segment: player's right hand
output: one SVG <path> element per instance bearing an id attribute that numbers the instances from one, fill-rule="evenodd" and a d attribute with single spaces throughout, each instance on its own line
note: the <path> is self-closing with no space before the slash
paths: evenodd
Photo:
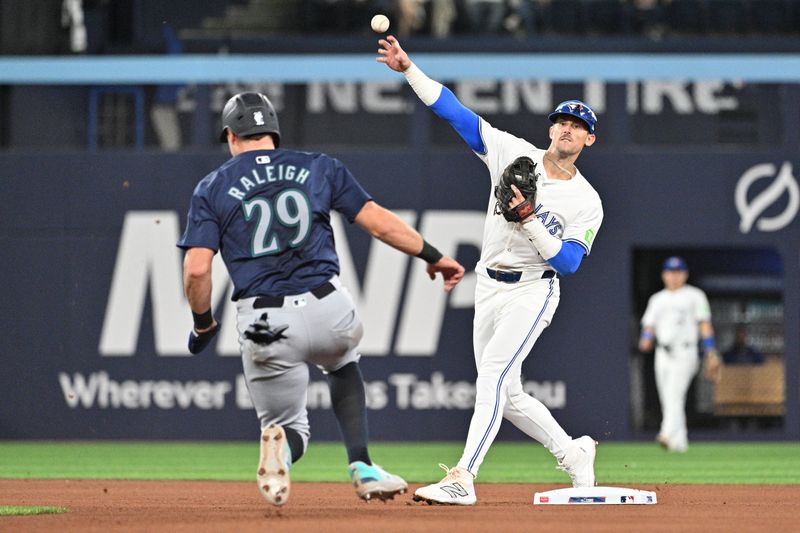
<path id="1" fill-rule="evenodd" d="M 703 361 L 703 370 L 704 378 L 709 381 L 715 383 L 719 382 L 721 377 L 722 366 L 720 357 L 716 350 L 707 351 Z"/>
<path id="2" fill-rule="evenodd" d="M 380 39 L 378 43 L 380 47 L 378 50 L 379 57 L 376 58 L 376 61 L 386 64 L 389 68 L 398 72 L 403 72 L 409 68 L 412 63 L 407 54 L 400 45 L 398 40 L 393 36 L 389 35 L 386 39 Z"/>
<path id="3" fill-rule="evenodd" d="M 463 278 L 465 271 L 464 267 L 459 263 L 448 256 L 444 256 L 435 263 L 427 265 L 426 269 L 431 280 L 436 279 L 436 273 L 441 273 L 444 280 L 444 290 L 448 292 Z"/>
<path id="4" fill-rule="evenodd" d="M 216 335 L 220 328 L 220 323 L 215 320 L 211 327 L 209 329 L 199 332 L 193 328 L 188 339 L 188 348 L 191 354 L 197 354 L 202 352 Z"/>

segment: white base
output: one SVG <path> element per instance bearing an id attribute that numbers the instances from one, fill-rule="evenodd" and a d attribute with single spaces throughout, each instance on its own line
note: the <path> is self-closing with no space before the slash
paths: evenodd
<path id="1" fill-rule="evenodd" d="M 568 488 L 534 493 L 533 505 L 570 505 L 574 504 L 583 505 L 626 505 L 657 504 L 656 492 L 618 487 L 605 487 L 598 486 L 583 488 Z"/>

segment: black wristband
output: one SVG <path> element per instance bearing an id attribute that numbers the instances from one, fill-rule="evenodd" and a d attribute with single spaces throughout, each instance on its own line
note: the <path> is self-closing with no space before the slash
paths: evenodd
<path id="1" fill-rule="evenodd" d="M 206 312 L 198 314 L 193 311 L 192 312 L 194 323 L 194 327 L 196 330 L 200 330 L 209 328 L 213 323 L 213 317 L 210 307 Z"/>
<path id="2" fill-rule="evenodd" d="M 444 255 L 429 243 L 423 239 L 423 249 L 415 256 L 431 264 L 437 263 Z"/>

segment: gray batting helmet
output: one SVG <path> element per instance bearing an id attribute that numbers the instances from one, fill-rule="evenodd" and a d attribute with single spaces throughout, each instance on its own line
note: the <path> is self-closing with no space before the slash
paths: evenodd
<path id="1" fill-rule="evenodd" d="M 225 129 L 229 129 L 238 136 L 245 136 L 266 133 L 274 135 L 275 144 L 278 148 L 280 141 L 280 132 L 277 115 L 271 102 L 265 95 L 254 92 L 246 92 L 237 94 L 230 98 L 224 107 L 221 116 L 221 127 L 220 142 L 226 142 L 227 138 Z"/>

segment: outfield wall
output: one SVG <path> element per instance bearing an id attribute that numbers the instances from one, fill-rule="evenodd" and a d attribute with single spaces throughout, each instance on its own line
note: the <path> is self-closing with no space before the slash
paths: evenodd
<path id="1" fill-rule="evenodd" d="M 0 198 L 5 201 L 0 220 L 2 299 L 0 438 L 56 438 L 227 439 L 252 438 L 258 426 L 241 381 L 233 314 L 223 276 L 216 278 L 215 307 L 225 330 L 209 352 L 192 357 L 183 349 L 192 319 L 181 293 L 181 253 L 173 244 L 182 230 L 193 184 L 226 158 L 217 151 L 194 154 L 1 154 Z M 591 255 L 577 274 L 562 281 L 562 299 L 554 320 L 523 367 L 527 389 L 546 403 L 571 434 L 589 433 L 605 439 L 635 439 L 629 408 L 629 362 L 637 329 L 634 252 L 645 250 L 676 250 L 690 257 L 696 279 L 778 278 L 785 311 L 786 417 L 778 437 L 798 438 L 798 356 L 800 348 L 800 226 L 795 150 L 693 151 L 689 149 L 610 151 L 599 148 L 588 151 L 579 165 L 603 198 L 605 219 Z M 344 280 L 356 296 L 367 333 L 361 350 L 371 412 L 370 427 L 374 439 L 462 439 L 471 413 L 474 373 L 471 345 L 473 273 L 449 297 L 432 289 L 421 263 L 368 240 L 359 230 L 339 225 L 337 231 Z M 374 150 L 337 153 L 372 195 L 416 225 L 433 244 L 471 266 L 477 259 L 489 188 L 482 163 L 464 150 L 442 150 L 423 154 Z M 338 435 L 327 401 L 323 376 L 314 372 L 309 400 L 313 438 L 334 440 Z M 779 265 L 756 259 L 744 265 L 721 259 L 730 250 L 774 250 L 780 258 Z"/>

